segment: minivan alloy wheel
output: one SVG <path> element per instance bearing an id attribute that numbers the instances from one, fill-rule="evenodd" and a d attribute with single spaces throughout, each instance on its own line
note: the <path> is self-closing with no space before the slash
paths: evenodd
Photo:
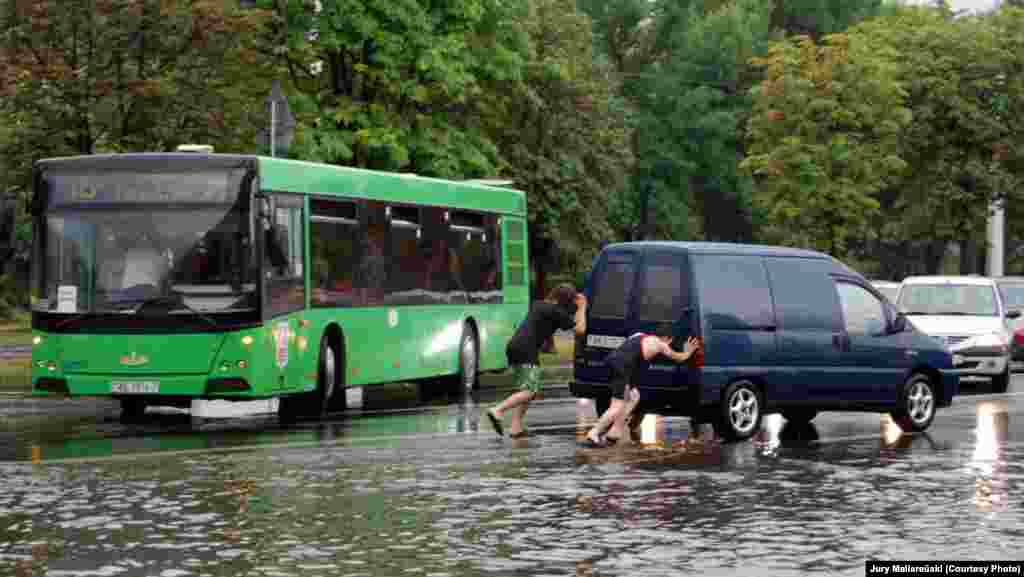
<path id="1" fill-rule="evenodd" d="M 745 434 L 752 431 L 759 411 L 758 401 L 756 395 L 749 388 L 740 388 L 733 394 L 729 400 L 729 417 L 733 428 L 739 433 Z"/>
<path id="2" fill-rule="evenodd" d="M 909 418 L 916 424 L 923 423 L 929 419 L 934 411 L 934 396 L 929 386 L 920 380 L 912 384 L 908 393 L 906 401 L 906 407 Z"/>
<path id="3" fill-rule="evenodd" d="M 716 432 L 726 440 L 737 441 L 746 439 L 753 435 L 760 426 L 762 418 L 761 407 L 761 396 L 756 385 L 749 381 L 742 380 L 729 384 L 724 393 L 718 411 L 718 416 L 713 422 Z"/>
<path id="4" fill-rule="evenodd" d="M 904 385 L 901 393 L 899 407 L 890 413 L 893 419 L 905 432 L 918 432 L 923 431 L 929 427 L 934 417 L 936 409 L 936 394 L 931 379 L 925 374 L 917 373 L 909 378 Z"/>

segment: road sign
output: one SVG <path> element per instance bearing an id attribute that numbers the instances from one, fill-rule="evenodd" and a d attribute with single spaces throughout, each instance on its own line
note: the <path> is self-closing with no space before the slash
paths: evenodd
<path id="1" fill-rule="evenodd" d="M 274 80 L 271 94 L 264 100 L 264 108 L 269 120 L 268 127 L 260 130 L 257 136 L 257 142 L 260 146 L 269 147 L 271 156 L 276 156 L 277 149 L 285 149 L 289 146 L 293 136 L 296 122 L 289 108 L 287 99 L 282 93 L 279 81 Z"/>

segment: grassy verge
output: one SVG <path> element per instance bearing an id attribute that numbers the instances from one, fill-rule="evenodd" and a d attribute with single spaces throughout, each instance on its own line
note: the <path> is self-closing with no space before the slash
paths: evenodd
<path id="1" fill-rule="evenodd" d="M 31 318 L 29 314 L 19 312 L 14 319 L 2 321 L 0 321 L 0 346 L 5 345 L 29 345 L 31 334 Z"/>
<path id="2" fill-rule="evenodd" d="M 31 360 L 29 356 L 0 359 L 0 392 L 22 392 L 26 393 L 30 392 Z"/>
<path id="3" fill-rule="evenodd" d="M 555 340 L 555 354 L 542 353 L 540 357 L 541 366 L 547 367 L 572 364 L 574 353 L 575 339 L 571 336 L 556 335 Z"/>

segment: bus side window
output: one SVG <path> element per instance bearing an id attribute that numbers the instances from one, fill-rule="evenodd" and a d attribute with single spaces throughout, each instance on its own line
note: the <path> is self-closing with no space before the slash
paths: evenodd
<path id="1" fill-rule="evenodd" d="M 268 312 L 271 317 L 303 308 L 305 304 L 303 258 L 302 202 L 300 198 L 283 195 L 275 195 L 275 201 L 271 216 L 273 220 L 266 232 L 265 250 L 268 303 Z"/>

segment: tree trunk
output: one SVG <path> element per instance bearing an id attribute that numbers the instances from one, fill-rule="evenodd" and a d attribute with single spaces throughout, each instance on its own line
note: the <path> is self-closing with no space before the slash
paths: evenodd
<path id="1" fill-rule="evenodd" d="M 946 247 L 946 240 L 934 240 L 927 243 L 924 252 L 924 258 L 925 274 L 935 275 L 940 273 L 940 270 L 945 253 Z"/>
<path id="2" fill-rule="evenodd" d="M 976 243 L 970 239 L 964 239 L 959 242 L 960 250 L 959 261 L 960 259 L 959 270 L 961 275 L 973 274 L 977 271 L 975 258 L 977 251 Z"/>

